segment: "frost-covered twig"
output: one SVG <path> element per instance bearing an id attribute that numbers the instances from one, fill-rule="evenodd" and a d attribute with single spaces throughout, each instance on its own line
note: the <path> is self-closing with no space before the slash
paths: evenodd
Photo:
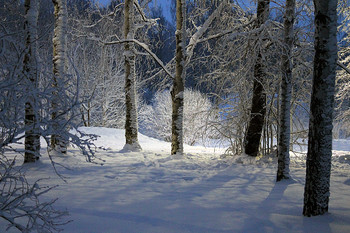
<path id="1" fill-rule="evenodd" d="M 152 25 L 153 25 L 157 24 L 157 20 L 160 20 L 158 19 L 151 19 L 147 18 L 141 6 L 139 5 L 138 0 L 135 0 L 134 3 L 135 6 L 141 17 L 144 22 L 149 23 Z"/>
<path id="2" fill-rule="evenodd" d="M 53 204 L 57 199 L 41 202 L 39 198 L 56 187 L 40 187 L 39 183 L 40 179 L 33 183 L 35 184 L 30 184 L 23 173 L 15 167 L 15 159 L 9 161 L 4 155 L 0 155 L 0 217 L 8 222 L 7 230 L 15 228 L 22 232 L 58 232 L 62 230 L 60 227 L 70 221 L 63 221 L 62 218 L 68 215 L 68 211 L 62 211 L 54 209 Z"/>

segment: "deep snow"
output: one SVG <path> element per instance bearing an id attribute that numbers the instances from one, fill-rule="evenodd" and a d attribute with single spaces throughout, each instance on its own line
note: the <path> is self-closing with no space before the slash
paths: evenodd
<path id="1" fill-rule="evenodd" d="M 97 150 L 97 156 L 104 160 L 103 165 L 88 163 L 79 150 L 71 147 L 67 155 L 54 158 L 56 162 L 60 163 L 70 169 L 57 166 L 59 173 L 65 177 L 66 183 L 56 175 L 47 156 L 43 156 L 38 164 L 26 165 L 27 175 L 31 180 L 50 177 L 50 179 L 41 181 L 42 185 L 60 185 L 45 196 L 49 199 L 58 197 L 55 207 L 61 209 L 67 209 L 73 222 L 63 226 L 65 233 L 102 233 L 147 232 L 151 233 L 182 232 L 340 232 L 350 232 L 350 140 L 335 140 L 334 144 L 331 186 L 330 214 L 309 218 L 302 216 L 303 195 L 305 171 L 305 154 L 293 154 L 291 161 L 291 180 L 275 184 L 276 165 L 275 158 L 268 158 L 260 161 L 248 160 L 243 157 L 222 156 L 224 149 L 185 146 L 185 155 L 182 159 L 170 157 L 170 144 L 139 134 L 139 141 L 144 151 L 140 152 L 119 153 L 124 145 L 124 130 L 97 128 L 84 128 L 85 132 L 100 135 L 95 145 L 106 148 Z M 4 221 L 0 219 L 0 233 L 5 229 Z M 45 147 L 41 151 L 45 155 Z M 22 165 L 20 160 L 18 166 Z"/>

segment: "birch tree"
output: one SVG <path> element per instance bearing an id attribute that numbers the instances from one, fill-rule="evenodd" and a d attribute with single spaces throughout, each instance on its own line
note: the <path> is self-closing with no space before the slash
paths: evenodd
<path id="1" fill-rule="evenodd" d="M 172 127 L 171 154 L 174 155 L 176 154 L 181 155 L 183 154 L 183 124 L 184 96 L 185 68 L 185 63 L 186 57 L 185 53 L 186 33 L 186 18 L 185 14 L 186 10 L 186 4 L 185 0 L 177 0 L 176 5 L 176 34 L 175 32 L 176 40 L 176 53 L 175 58 L 176 62 L 175 69 L 175 75 L 171 92 L 172 102 Z"/>
<path id="2" fill-rule="evenodd" d="M 293 27 L 294 22 L 295 0 L 286 0 L 285 12 L 284 21 L 284 40 L 285 48 L 282 55 L 282 64 L 281 68 L 282 72 L 281 89 L 281 97 L 280 120 L 280 130 L 278 142 L 278 160 L 277 181 L 289 178 L 289 156 L 290 134 L 290 120 L 291 98 L 291 91 L 292 87 L 291 83 L 292 79 L 292 52 L 294 32 Z"/>
<path id="3" fill-rule="evenodd" d="M 245 154 L 252 156 L 257 156 L 258 154 L 261 136 L 265 118 L 266 110 L 266 94 L 264 90 L 264 80 L 266 75 L 264 61 L 261 49 L 257 56 L 254 67 L 254 74 L 253 95 L 251 108 L 250 115 L 250 119 L 245 140 Z M 262 27 L 268 18 L 269 14 L 269 8 L 270 0 L 259 0 L 258 2 L 257 11 L 256 28 Z"/>
<path id="4" fill-rule="evenodd" d="M 53 134 L 51 136 L 51 149 L 55 150 L 62 153 L 66 153 L 67 149 L 68 140 L 64 136 L 62 131 L 66 130 L 64 126 L 66 122 L 66 118 L 65 114 L 67 114 L 64 109 L 62 94 L 58 93 L 64 90 L 66 63 L 66 37 L 67 15 L 67 4 L 66 0 L 52 0 L 54 7 L 54 13 L 55 21 L 53 43 L 53 90 L 51 103 L 52 107 L 51 117 L 53 122 L 52 125 Z"/>
<path id="5" fill-rule="evenodd" d="M 38 7 L 38 0 L 26 0 L 24 4 L 26 13 L 25 27 L 26 33 L 26 45 L 24 59 L 23 63 L 24 67 L 23 70 L 24 80 L 26 83 L 26 91 L 28 95 L 27 100 L 25 104 L 25 152 L 24 163 L 33 162 L 39 159 L 40 153 L 40 134 L 39 115 L 37 105 L 38 98 L 37 97 L 38 89 L 37 91 L 39 74 L 38 69 L 38 62 L 37 41 L 38 37 L 37 35 Z"/>
<path id="6" fill-rule="evenodd" d="M 141 147 L 138 141 L 138 127 L 137 100 L 136 89 L 135 56 L 135 47 L 134 42 L 125 42 L 124 45 L 125 72 L 125 100 L 126 110 L 125 129 L 125 133 L 126 143 L 123 150 L 137 151 L 141 151 Z M 134 0 L 125 0 L 124 7 L 124 36 L 125 40 L 133 40 L 135 37 L 134 12 Z"/>
<path id="7" fill-rule="evenodd" d="M 304 196 L 304 201 L 303 216 L 310 216 L 321 215 L 328 212 L 328 206 L 330 194 L 330 180 L 331 168 L 332 146 L 332 122 L 335 82 L 335 77 L 337 57 L 337 0 L 314 0 L 315 12 L 315 47 L 314 64 L 313 83 L 311 99 L 307 157 L 306 166 L 306 178 Z"/>

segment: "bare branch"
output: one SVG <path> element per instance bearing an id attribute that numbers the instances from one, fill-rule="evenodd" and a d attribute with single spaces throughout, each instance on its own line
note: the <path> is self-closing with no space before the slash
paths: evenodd
<path id="1" fill-rule="evenodd" d="M 132 42 L 138 45 L 146 51 L 156 62 L 166 73 L 169 77 L 174 78 L 174 76 L 166 67 L 159 57 L 154 53 L 151 50 L 146 44 L 139 41 L 135 39 L 122 39 L 124 40 L 120 40 L 107 42 L 99 41 L 105 45 L 109 45 L 120 44 L 125 43 Z"/>
<path id="2" fill-rule="evenodd" d="M 337 60 L 337 65 L 343 69 L 345 72 L 346 70 L 346 73 L 350 74 L 350 69 L 348 69 L 345 65 L 338 61 Z"/>

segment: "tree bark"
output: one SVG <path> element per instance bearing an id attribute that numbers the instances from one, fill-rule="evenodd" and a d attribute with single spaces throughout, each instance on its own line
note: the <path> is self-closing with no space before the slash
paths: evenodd
<path id="1" fill-rule="evenodd" d="M 278 160 L 277 181 L 289 178 L 289 166 L 290 158 L 289 154 L 290 136 L 290 124 L 291 92 L 292 70 L 292 53 L 294 32 L 293 28 L 294 22 L 295 0 L 286 0 L 285 12 L 284 21 L 284 50 L 281 57 L 282 61 L 282 65 L 281 96 L 280 119 L 280 127 L 278 143 Z"/>
<path id="2" fill-rule="evenodd" d="M 53 86 L 53 90 L 51 103 L 52 109 L 51 115 L 52 121 L 52 128 L 53 132 L 51 136 L 51 149 L 55 150 L 62 153 L 66 153 L 67 149 L 68 141 L 64 136 L 64 131 L 67 130 L 64 126 L 66 123 L 66 117 L 67 113 L 64 108 L 64 104 L 60 92 L 64 91 L 65 82 L 66 66 L 66 37 L 67 29 L 66 31 L 67 19 L 67 5 L 66 0 L 52 0 L 54 7 L 54 13 L 55 21 L 53 43 Z"/>
<path id="3" fill-rule="evenodd" d="M 330 180 L 331 168 L 332 146 L 332 124 L 334 97 L 337 51 L 337 40 L 336 36 L 337 30 L 337 0 L 314 0 L 315 12 L 315 47 L 314 64 L 313 83 L 311 99 L 308 144 L 308 149 L 306 165 L 306 178 L 304 196 L 304 201 L 303 216 L 312 216 L 321 215 L 328 212 L 328 206 L 330 194 Z"/>
<path id="4" fill-rule="evenodd" d="M 125 94 L 126 112 L 125 129 L 125 133 L 126 143 L 123 150 L 132 151 L 140 151 L 141 147 L 138 141 L 138 124 L 137 101 L 136 89 L 135 66 L 135 46 L 133 42 L 128 42 L 124 44 L 125 71 Z M 124 17 L 124 39 L 134 39 L 135 35 L 134 14 L 134 0 L 125 0 Z"/>
<path id="5" fill-rule="evenodd" d="M 253 94 L 251 111 L 250 115 L 250 119 L 245 140 L 245 153 L 250 156 L 258 156 L 259 148 L 266 110 L 266 94 L 264 90 L 264 84 L 266 75 L 264 62 L 262 58 L 261 48 L 258 53 L 254 68 L 254 73 Z M 270 0 L 259 0 L 257 10 L 257 20 L 256 27 L 259 28 L 265 23 L 268 18 L 269 14 L 269 8 Z"/>
<path id="6" fill-rule="evenodd" d="M 183 154 L 183 120 L 184 98 L 184 93 L 185 71 L 185 42 L 186 44 L 185 35 L 186 26 L 185 9 L 185 0 L 177 0 L 176 3 L 176 53 L 175 58 L 176 59 L 175 76 L 171 92 L 172 102 L 172 136 L 171 153 L 172 155 L 176 154 L 181 155 Z"/>
<path id="7" fill-rule="evenodd" d="M 38 10 L 38 0 L 25 0 L 26 22 L 25 20 L 26 38 L 26 48 L 23 63 L 23 71 L 26 88 L 28 95 L 25 105 L 25 150 L 24 163 L 33 162 L 39 159 L 40 155 L 40 130 L 39 119 L 38 100 L 37 96 L 38 80 L 38 71 L 37 56 L 38 58 L 37 49 L 37 24 L 39 11 Z"/>

